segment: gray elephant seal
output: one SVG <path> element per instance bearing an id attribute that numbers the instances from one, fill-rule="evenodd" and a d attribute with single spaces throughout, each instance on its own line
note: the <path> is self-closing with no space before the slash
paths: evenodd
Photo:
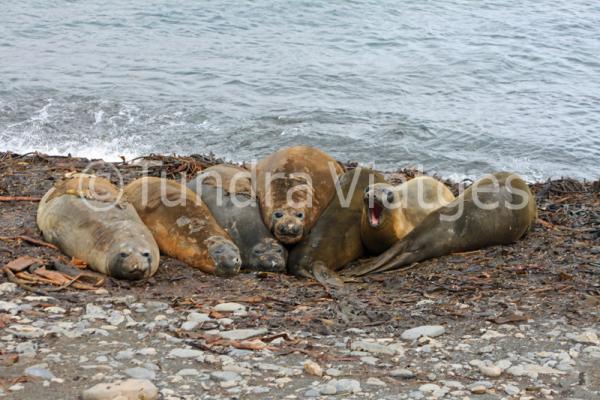
<path id="1" fill-rule="evenodd" d="M 141 218 L 152 233 L 162 252 L 200 270 L 220 276 L 230 276 L 238 273 L 241 265 L 239 250 L 232 241 L 228 233 L 223 230 L 215 220 L 210 211 L 198 195 L 191 190 L 175 181 L 153 177 L 144 177 L 131 182 L 125 189 L 125 194 L 136 210 Z"/>
<path id="2" fill-rule="evenodd" d="M 521 238 L 531 229 L 537 217 L 535 199 L 526 183 L 517 174 L 506 172 L 500 172 L 487 176 L 475 182 L 451 203 L 431 213 L 415 229 L 372 262 L 358 266 L 344 272 L 356 276 L 393 269 L 416 262 L 457 252 L 471 251 L 494 245 L 509 244 Z"/>
<path id="3" fill-rule="evenodd" d="M 131 204 L 119 200 L 118 191 L 109 181 L 103 178 L 84 174 L 72 174 L 59 182 L 44 195 L 37 209 L 37 225 L 42 232 L 45 240 L 58 246 L 65 254 L 85 261 L 92 270 L 120 279 L 134 280 L 150 277 L 157 271 L 159 263 L 159 249 L 151 233 L 141 220 Z"/>
<path id="4" fill-rule="evenodd" d="M 201 195 L 202 200 L 210 210 L 217 222 L 228 232 L 240 251 L 243 268 L 254 271 L 279 272 L 284 272 L 286 267 L 287 251 L 273 236 L 263 223 L 256 197 L 252 195 L 250 171 L 240 167 L 222 164 L 205 169 L 201 174 L 187 184 L 188 188 Z"/>
<path id="5" fill-rule="evenodd" d="M 393 186 L 388 183 L 377 183 L 369 186 L 365 191 L 364 204 L 361 221 L 364 243 L 368 250 L 374 254 L 379 254 L 386 250 L 405 236 L 424 220 L 427 215 L 442 206 L 446 205 L 456 198 L 451 191 L 441 182 L 431 177 L 421 176 L 412 179 L 397 186 Z"/>
<path id="6" fill-rule="evenodd" d="M 337 185 L 338 189 L 338 194 L 329 204 L 311 231 L 301 242 L 291 249 L 288 264 L 288 272 L 298 276 L 315 277 L 315 267 L 332 271 L 336 271 L 365 254 L 362 237 L 365 232 L 361 226 L 361 216 L 363 205 L 363 196 L 365 188 L 371 184 L 385 182 L 384 176 L 369 169 L 359 167 L 342 175 Z M 350 201 L 346 204 L 341 204 L 340 191 L 343 197 Z"/>

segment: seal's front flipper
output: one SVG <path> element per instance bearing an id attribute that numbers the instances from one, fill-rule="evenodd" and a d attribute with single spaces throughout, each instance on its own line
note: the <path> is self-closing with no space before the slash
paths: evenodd
<path id="1" fill-rule="evenodd" d="M 341 277 L 334 271 L 328 268 L 324 263 L 320 262 L 315 262 L 312 267 L 312 272 L 314 279 L 323 285 L 333 287 L 340 288 L 344 286 L 344 279 Z"/>

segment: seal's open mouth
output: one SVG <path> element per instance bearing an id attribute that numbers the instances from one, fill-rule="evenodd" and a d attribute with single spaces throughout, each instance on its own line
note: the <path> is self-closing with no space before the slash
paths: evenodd
<path id="1" fill-rule="evenodd" d="M 377 227 L 380 225 L 381 221 L 381 215 L 383 211 L 383 207 L 380 202 L 376 201 L 374 201 L 372 207 L 369 207 L 369 222 L 372 227 Z"/>

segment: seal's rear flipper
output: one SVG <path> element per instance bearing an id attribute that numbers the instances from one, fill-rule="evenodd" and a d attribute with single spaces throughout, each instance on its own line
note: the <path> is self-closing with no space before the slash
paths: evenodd
<path id="1" fill-rule="evenodd" d="M 347 276 L 361 276 L 373 273 L 380 272 L 382 268 L 387 266 L 390 262 L 403 254 L 407 246 L 406 240 L 403 240 L 396 243 L 391 247 L 375 259 L 369 259 L 357 265 L 342 271 L 343 274 Z"/>

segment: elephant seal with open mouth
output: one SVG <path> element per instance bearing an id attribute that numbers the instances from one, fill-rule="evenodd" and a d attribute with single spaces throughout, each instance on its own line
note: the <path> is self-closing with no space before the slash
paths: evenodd
<path id="1" fill-rule="evenodd" d="M 534 198 L 526 182 L 517 175 L 509 172 L 500 172 L 484 177 L 474 183 L 451 203 L 432 212 L 411 232 L 374 260 L 343 272 L 349 275 L 356 276 L 377 272 L 381 272 L 428 259 L 458 252 L 471 251 L 494 245 L 509 244 L 523 237 L 532 227 L 537 217 L 537 210 Z"/>
<path id="2" fill-rule="evenodd" d="M 364 195 L 364 205 L 361 220 L 361 224 L 365 246 L 374 254 L 381 253 L 403 238 L 418 225 L 419 225 L 428 214 L 454 200 L 454 195 L 443 183 L 431 177 L 421 176 L 412 179 L 395 187 L 387 183 L 377 183 L 366 188 Z"/>

